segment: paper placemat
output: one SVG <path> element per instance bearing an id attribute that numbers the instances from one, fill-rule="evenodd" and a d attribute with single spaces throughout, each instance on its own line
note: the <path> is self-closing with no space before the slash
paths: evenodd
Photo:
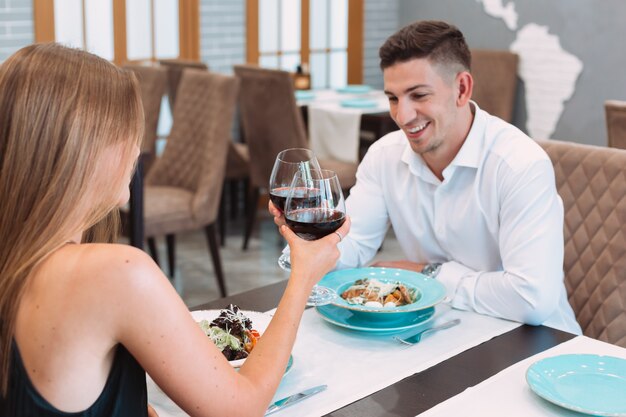
<path id="1" fill-rule="evenodd" d="M 421 414 L 420 417 L 477 416 L 486 417 L 491 416 L 550 417 L 579 417 L 584 415 L 579 413 L 562 408 L 547 401 L 534 394 L 526 382 L 525 375 L 529 366 L 543 358 L 564 354 L 594 354 L 614 356 L 626 359 L 626 349 L 583 336 L 579 336 L 515 364 L 477 385 L 467 389 L 463 392 Z"/>
<path id="2" fill-rule="evenodd" d="M 311 398 L 276 413 L 277 417 L 297 416 L 302 417 L 324 415 L 384 388 L 404 378 L 428 368 L 468 349 L 520 326 L 518 323 L 458 310 L 451 310 L 437 316 L 434 324 L 457 318 L 461 319 L 461 325 L 427 336 L 420 344 L 412 346 L 403 345 L 393 339 L 391 335 L 376 335 L 344 329 L 327 323 L 313 308 L 304 312 L 292 354 L 294 361 L 292 369 L 281 382 L 273 401 L 317 385 L 328 384 L 327 390 Z M 179 417 L 187 414 L 173 408 L 170 400 L 149 380 L 149 400 L 161 417 Z M 406 333 L 416 332 L 417 328 Z"/>

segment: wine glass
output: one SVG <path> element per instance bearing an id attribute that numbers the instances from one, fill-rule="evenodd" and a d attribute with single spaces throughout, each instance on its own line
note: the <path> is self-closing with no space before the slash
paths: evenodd
<path id="1" fill-rule="evenodd" d="M 281 151 L 276 157 L 270 178 L 269 189 L 270 199 L 274 205 L 283 213 L 286 199 L 295 174 L 300 171 L 309 171 L 312 169 L 320 170 L 320 166 L 314 154 L 311 150 L 303 148 L 292 148 Z M 278 258 L 278 263 L 281 268 L 285 270 L 290 270 L 290 257 L 288 253 L 284 253 Z"/>
<path id="2" fill-rule="evenodd" d="M 287 225 L 296 235 L 306 240 L 316 240 L 335 232 L 344 222 L 346 217 L 345 200 L 335 171 L 310 169 L 296 172 L 284 206 L 284 212 Z M 323 305 L 332 302 L 337 296 L 336 292 L 329 288 L 315 285 L 307 303 L 309 305 Z"/>

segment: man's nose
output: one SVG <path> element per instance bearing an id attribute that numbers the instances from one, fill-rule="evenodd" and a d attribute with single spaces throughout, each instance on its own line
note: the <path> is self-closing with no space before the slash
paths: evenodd
<path id="1" fill-rule="evenodd" d="M 411 104 L 408 100 L 400 99 L 398 101 L 396 115 L 396 123 L 401 126 L 407 125 L 411 123 L 415 118 L 415 114 L 416 114 L 415 110 Z"/>

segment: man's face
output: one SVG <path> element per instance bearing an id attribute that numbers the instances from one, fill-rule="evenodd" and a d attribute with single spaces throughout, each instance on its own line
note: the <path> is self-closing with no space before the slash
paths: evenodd
<path id="1" fill-rule="evenodd" d="M 455 74 L 449 74 L 439 66 L 433 66 L 429 60 L 424 58 L 397 63 L 383 70 L 385 92 L 389 99 L 391 116 L 396 123 L 405 133 L 414 152 L 421 154 L 435 151 L 450 140 L 449 136 L 455 134 L 457 123 L 457 102 L 458 90 Z"/>

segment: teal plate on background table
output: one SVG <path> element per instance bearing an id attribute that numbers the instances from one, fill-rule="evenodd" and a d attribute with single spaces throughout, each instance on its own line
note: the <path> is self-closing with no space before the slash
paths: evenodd
<path id="1" fill-rule="evenodd" d="M 342 100 L 339 104 L 343 107 L 350 108 L 374 108 L 378 106 L 378 104 L 375 100 L 367 99 L 355 98 L 357 99 L 350 99 Z"/>
<path id="2" fill-rule="evenodd" d="M 296 90 L 295 92 L 295 96 L 296 100 L 311 100 L 315 98 L 315 94 L 313 91 L 309 90 Z"/>
<path id="3" fill-rule="evenodd" d="M 589 354 L 566 354 L 547 358 L 537 361 L 528 368 L 526 375 L 526 380 L 532 390 L 541 397 L 561 407 L 579 412 L 601 416 L 626 416 L 626 360 L 614 357 Z"/>
<path id="4" fill-rule="evenodd" d="M 323 319 L 332 324 L 352 330 L 381 334 L 399 333 L 408 330 L 426 323 L 432 320 L 435 312 L 433 307 L 424 310 L 401 315 L 394 320 L 372 320 L 356 312 L 342 308 L 329 304 L 330 305 L 317 306 L 316 309 Z"/>
<path id="5" fill-rule="evenodd" d="M 368 267 L 370 268 L 361 268 L 338 270 L 325 275 L 318 285 L 334 289 L 339 296 L 333 301 L 332 305 L 341 308 L 364 314 L 371 320 L 380 319 L 390 319 L 393 315 L 418 311 L 434 306 L 442 301 L 446 294 L 445 287 L 438 281 L 416 272 L 392 268 Z M 407 288 L 416 290 L 417 298 L 414 303 L 391 308 L 370 307 L 358 304 L 350 304 L 340 296 L 357 280 L 364 278 L 375 279 L 384 283 L 397 282 L 404 284 Z"/>
<path id="6" fill-rule="evenodd" d="M 366 85 L 362 85 L 355 84 L 351 85 L 348 85 L 337 89 L 336 91 L 340 93 L 347 94 L 362 94 L 370 92 L 372 90 L 370 86 Z"/>

